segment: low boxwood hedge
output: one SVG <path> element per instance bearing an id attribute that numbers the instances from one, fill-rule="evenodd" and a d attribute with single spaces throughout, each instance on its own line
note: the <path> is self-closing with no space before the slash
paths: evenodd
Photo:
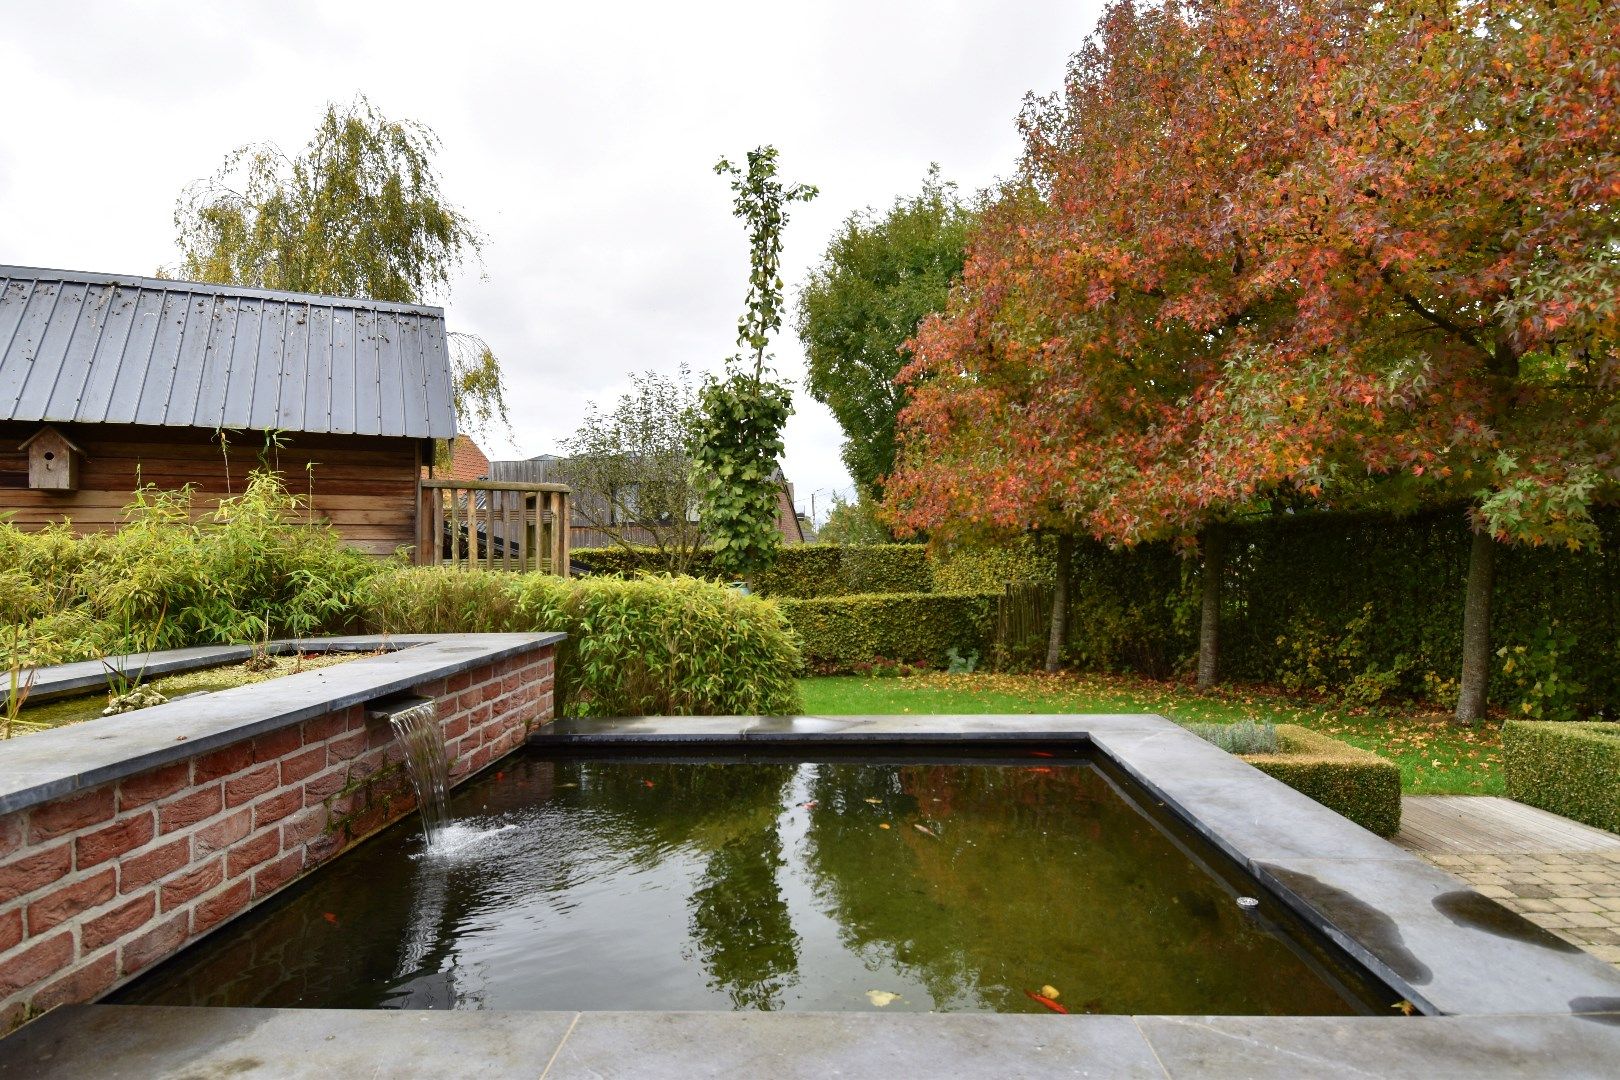
<path id="1" fill-rule="evenodd" d="M 778 602 L 785 617 L 799 637 L 806 668 L 820 674 L 848 672 L 858 665 L 885 660 L 930 667 L 945 666 L 948 651 L 954 647 L 960 656 L 988 656 L 994 632 L 997 598 L 995 594 L 913 592 L 783 600 Z"/>
<path id="2" fill-rule="evenodd" d="M 1243 759 L 1264 772 L 1379 835 L 1390 836 L 1399 830 L 1401 817 L 1400 769 L 1394 762 L 1309 729 L 1293 725 L 1277 725 L 1278 753 L 1242 755 Z"/>
<path id="3" fill-rule="evenodd" d="M 1620 832 L 1620 722 L 1556 722 L 1508 720 L 1503 730 L 1503 753 L 1507 797 L 1609 831 Z"/>

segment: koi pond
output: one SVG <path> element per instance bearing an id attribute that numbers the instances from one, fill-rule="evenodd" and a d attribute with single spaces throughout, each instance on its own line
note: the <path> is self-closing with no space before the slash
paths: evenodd
<path id="1" fill-rule="evenodd" d="M 1257 883 L 1080 747 L 995 747 L 982 752 L 897 749 L 791 760 L 769 753 L 582 757 L 530 745 L 451 797 L 451 824 L 429 852 L 418 821 L 405 821 L 108 998 L 122 1004 L 436 1009 L 950 1011 L 1146 1014 L 1388 1014 L 1397 997 L 1306 927 Z"/>

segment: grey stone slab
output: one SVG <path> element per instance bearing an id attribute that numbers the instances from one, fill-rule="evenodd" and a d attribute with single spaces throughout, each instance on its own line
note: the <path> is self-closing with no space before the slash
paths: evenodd
<path id="1" fill-rule="evenodd" d="M 1286 857 L 1407 858 L 1401 849 L 1241 760 L 1166 720 L 1157 728 L 1094 729 L 1090 738 L 1100 751 L 1152 794 L 1175 809 L 1203 835 L 1240 860 L 1272 860 Z"/>
<path id="2" fill-rule="evenodd" d="M 246 1078 L 442 1076 L 533 1080 L 543 1072 L 577 1014 L 552 1012 L 462 1012 L 256 1009 L 141 1006 L 71 1006 L 58 1009 L 0 1042 L 0 1077 L 36 1080 L 145 1080 L 216 1077 Z"/>
<path id="3" fill-rule="evenodd" d="M 414 686 L 561 641 L 561 633 L 524 634 L 402 635 L 389 639 L 396 651 L 146 709 L 38 733 L 0 745 L 0 813 L 8 813 L 294 724 L 312 717 L 408 690 Z M 321 639 L 324 646 L 360 649 L 380 638 Z"/>
<path id="4" fill-rule="evenodd" d="M 1024 1077 L 1164 1077 L 1142 1036 L 1128 1017 L 1072 1016 L 921 1015 L 709 1013 L 600 1013 L 582 1013 L 544 1080 L 722 1077 L 816 1078 L 993 1077 L 1003 1080 Z"/>
<path id="5" fill-rule="evenodd" d="M 1611 1078 L 1620 1073 L 1620 1018 L 1619 1014 L 1604 1022 L 1566 1017 L 1417 1017 L 1413 1018 L 1141 1017 L 1136 1022 L 1170 1077 L 1296 1080 L 1301 1077 L 1477 1079 L 1538 1077 Z"/>
<path id="6" fill-rule="evenodd" d="M 1257 875 L 1277 892 L 1299 899 L 1333 938 L 1412 1001 L 1446 1014 L 1558 1013 L 1620 1011 L 1620 971 L 1467 886 L 1463 881 L 1402 852 L 1399 859 L 1285 859 L 1255 864 Z"/>

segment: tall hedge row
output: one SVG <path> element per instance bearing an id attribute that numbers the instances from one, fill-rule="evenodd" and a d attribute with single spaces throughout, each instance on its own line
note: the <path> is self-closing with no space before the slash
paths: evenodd
<path id="1" fill-rule="evenodd" d="M 844 545 L 813 543 L 782 546 L 774 565 L 756 576 L 750 585 L 764 596 L 802 598 L 872 593 L 927 592 L 934 588 L 926 548 L 920 544 Z M 635 547 L 574 549 L 571 560 L 588 574 L 629 576 L 660 571 L 661 565 L 656 549 Z M 699 552 L 688 571 L 692 576 L 712 579 L 720 576 L 714 567 L 711 552 Z"/>
<path id="2" fill-rule="evenodd" d="M 811 672 L 826 673 L 842 672 L 857 664 L 885 660 L 932 667 L 941 666 L 950 648 L 962 655 L 988 656 L 994 634 L 997 594 L 910 593 L 779 600 L 782 612 L 798 636 L 805 665 Z"/>

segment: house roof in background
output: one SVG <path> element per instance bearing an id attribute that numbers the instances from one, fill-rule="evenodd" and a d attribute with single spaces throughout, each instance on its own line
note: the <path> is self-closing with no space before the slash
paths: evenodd
<path id="1" fill-rule="evenodd" d="M 149 278 L 0 265 L 0 420 L 64 423 L 103 423 L 372 435 L 447 439 L 456 436 L 448 350 L 442 308 Z"/>
<path id="2" fill-rule="evenodd" d="M 457 435 L 451 446 L 450 464 L 444 470 L 441 478 L 466 481 L 475 481 L 490 478 L 491 463 L 483 451 L 471 437 L 466 435 Z"/>

